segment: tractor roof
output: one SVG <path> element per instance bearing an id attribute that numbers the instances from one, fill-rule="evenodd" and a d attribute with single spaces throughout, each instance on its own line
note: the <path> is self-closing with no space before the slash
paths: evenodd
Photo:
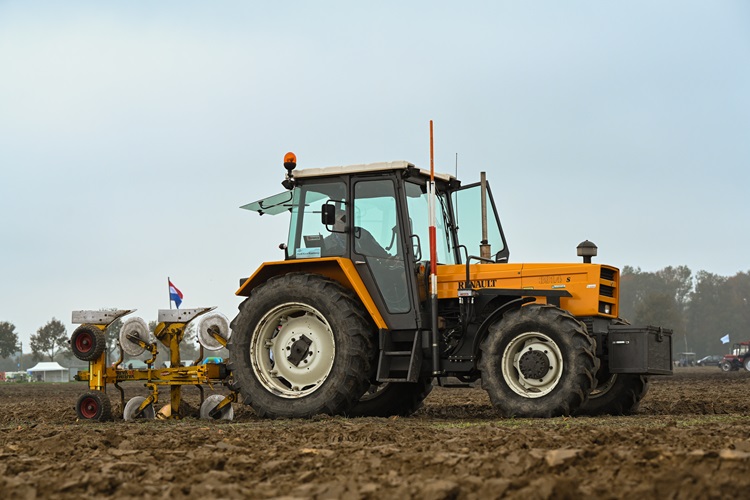
<path id="1" fill-rule="evenodd" d="M 412 169 L 416 169 L 415 165 L 406 161 L 391 161 L 366 164 L 360 164 L 345 166 L 335 166 L 319 168 L 312 168 L 299 170 L 295 170 L 293 174 L 296 179 L 314 178 L 332 176 L 378 172 Z M 455 179 L 453 176 L 447 174 L 435 173 L 436 179 L 448 182 Z M 420 175 L 427 177 L 431 176 L 428 170 L 418 169 Z"/>
<path id="2" fill-rule="evenodd" d="M 417 169 L 412 163 L 405 161 L 394 161 L 344 166 L 337 166 L 318 168 L 312 168 L 292 171 L 295 179 L 314 179 L 323 177 L 380 172 L 396 171 L 412 169 L 422 176 L 429 179 L 430 172 L 423 169 Z M 257 212 L 261 215 L 275 215 L 289 211 L 293 205 L 293 192 L 288 190 L 283 192 L 239 207 L 241 208 Z M 446 182 L 454 182 L 456 178 L 450 175 L 435 173 L 435 179 Z"/>

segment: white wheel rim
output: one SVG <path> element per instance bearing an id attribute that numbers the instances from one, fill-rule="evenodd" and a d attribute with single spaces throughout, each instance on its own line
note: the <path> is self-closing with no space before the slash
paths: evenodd
<path id="1" fill-rule="evenodd" d="M 208 396 L 201 405 L 200 410 L 200 417 L 203 419 L 212 419 L 212 417 L 208 414 L 224 400 L 224 396 L 218 394 L 214 394 Z M 231 403 L 229 405 L 222 409 L 222 413 L 217 420 L 233 420 L 234 413 Z"/>
<path id="2" fill-rule="evenodd" d="M 590 399 L 595 399 L 602 396 L 608 392 L 614 385 L 617 379 L 617 374 L 612 374 L 605 382 L 596 386 L 589 396 Z"/>
<path id="3" fill-rule="evenodd" d="M 253 371 L 260 382 L 267 390 L 283 398 L 294 399 L 306 396 L 314 392 L 325 382 L 333 367 L 335 356 L 335 341 L 331 327 L 321 313 L 309 305 L 300 303 L 286 303 L 276 307 L 263 316 L 254 331 L 250 347 L 250 359 Z M 295 350 L 306 352 L 301 359 L 289 359 L 290 354 Z"/>
<path id="4" fill-rule="evenodd" d="M 362 402 L 368 401 L 376 398 L 381 395 L 381 393 L 390 385 L 389 381 L 384 383 L 376 384 L 371 384 L 363 395 L 359 401 Z"/>
<path id="5" fill-rule="evenodd" d="M 119 340 L 121 348 L 127 355 L 134 357 L 138 356 L 144 352 L 145 348 L 134 342 L 129 339 L 128 335 L 136 337 L 145 343 L 149 343 L 149 331 L 147 323 L 141 317 L 131 317 L 124 321 L 121 328 L 119 336 Z"/>
<path id="6" fill-rule="evenodd" d="M 557 344 L 548 336 L 538 332 L 528 332 L 514 338 L 506 347 L 503 353 L 502 364 L 502 375 L 507 384 L 515 393 L 528 398 L 537 398 L 547 395 L 556 387 L 563 373 L 563 363 L 562 354 Z"/>
<path id="7" fill-rule="evenodd" d="M 141 396 L 137 396 L 130 399 L 126 405 L 123 412 L 123 419 L 127 421 L 134 420 L 135 418 L 134 414 L 138 408 L 143 402 L 146 398 Z M 150 419 L 155 419 L 155 414 L 152 403 L 142 411 L 139 418 Z"/>
<path id="8" fill-rule="evenodd" d="M 216 329 L 220 336 L 228 341 L 231 331 L 228 318 L 220 312 L 212 312 L 200 317 L 197 332 L 198 341 L 201 346 L 210 351 L 217 351 L 225 346 L 212 335 L 210 329 Z"/>

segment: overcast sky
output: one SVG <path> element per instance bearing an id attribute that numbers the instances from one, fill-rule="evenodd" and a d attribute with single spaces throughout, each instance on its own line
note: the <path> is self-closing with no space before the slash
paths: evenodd
<path id="1" fill-rule="evenodd" d="M 186 294 L 182 307 L 218 306 L 231 319 L 240 300 L 234 296 L 240 277 L 249 276 L 262 262 L 284 258 L 276 246 L 286 239 L 287 216 L 261 217 L 237 207 L 282 190 L 284 152 L 295 151 L 300 168 L 402 160 L 429 168 L 429 120 L 434 119 L 436 170 L 454 173 L 457 153 L 459 178 L 468 184 L 487 170 L 514 262 L 577 261 L 575 245 L 588 238 L 599 246 L 598 262 L 656 270 L 676 264 L 724 275 L 750 270 L 749 188 L 750 141 L 750 3 L 745 1 L 565 1 L 194 2 L 0 1 L 0 320 L 14 323 L 27 351 L 29 336 L 55 316 L 72 331 L 71 312 L 78 309 L 133 308 L 149 322 L 168 306 L 167 276 Z"/>

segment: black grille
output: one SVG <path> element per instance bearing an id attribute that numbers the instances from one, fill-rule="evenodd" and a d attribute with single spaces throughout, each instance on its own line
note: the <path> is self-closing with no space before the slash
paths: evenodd
<path id="1" fill-rule="evenodd" d="M 600 276 L 602 280 L 613 281 L 615 280 L 616 273 L 614 270 L 602 267 Z"/>
<path id="2" fill-rule="evenodd" d="M 600 287 L 600 295 L 612 298 L 614 298 L 614 287 L 609 286 L 601 284 Z"/>

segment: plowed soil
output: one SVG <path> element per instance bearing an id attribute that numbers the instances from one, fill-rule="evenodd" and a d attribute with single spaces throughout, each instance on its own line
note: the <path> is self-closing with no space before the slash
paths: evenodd
<path id="1" fill-rule="evenodd" d="M 623 417 L 532 419 L 499 419 L 494 412 L 484 391 L 479 388 L 436 388 L 425 402 L 425 407 L 412 417 L 387 419 L 323 417 L 310 420 L 259 420 L 250 409 L 235 405 L 235 421 L 208 421 L 189 416 L 181 420 L 123 422 L 119 393 L 109 388 L 115 420 L 107 423 L 77 422 L 74 405 L 86 384 L 0 384 L 0 491 L 5 499 L 106 497 L 137 498 L 482 498 L 636 498 L 640 499 L 743 498 L 750 485 L 750 372 L 723 373 L 717 368 L 678 368 L 673 377 L 655 377 L 637 415 Z M 196 388 L 185 389 L 188 415 L 195 415 L 199 402 Z M 145 393 L 139 385 L 126 386 L 126 398 Z"/>

